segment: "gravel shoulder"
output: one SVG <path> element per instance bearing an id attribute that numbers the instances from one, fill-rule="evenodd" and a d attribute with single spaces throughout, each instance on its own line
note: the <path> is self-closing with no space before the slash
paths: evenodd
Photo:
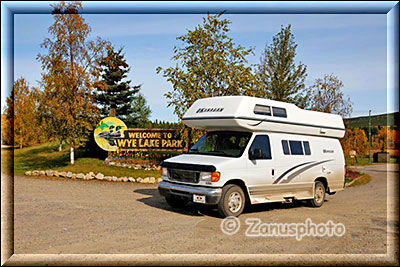
<path id="1" fill-rule="evenodd" d="M 220 228 L 221 220 L 215 211 L 198 212 L 193 206 L 182 209 L 170 208 L 158 193 L 157 186 L 131 183 L 116 183 L 97 181 L 83 181 L 63 179 L 19 176 L 14 177 L 14 243 L 15 253 L 40 254 L 44 253 L 83 254 L 99 253 L 110 254 L 168 253 L 259 254 L 387 254 L 388 242 L 394 242 L 389 236 L 398 236 L 398 219 L 391 218 L 387 219 L 387 181 L 398 181 L 398 165 L 373 165 L 357 168 L 373 177 L 372 181 L 365 185 L 347 188 L 333 196 L 328 196 L 327 200 L 321 208 L 309 208 L 302 203 L 286 204 L 262 204 L 253 206 L 240 216 L 241 228 L 235 235 L 225 235 Z M 346 232 L 342 237 L 304 237 L 300 242 L 293 237 L 245 237 L 247 226 L 245 222 L 247 218 L 257 218 L 266 223 L 304 223 L 308 217 L 315 223 L 325 223 L 329 220 L 345 224 Z M 391 200 L 398 204 L 398 191 L 396 197 Z"/>

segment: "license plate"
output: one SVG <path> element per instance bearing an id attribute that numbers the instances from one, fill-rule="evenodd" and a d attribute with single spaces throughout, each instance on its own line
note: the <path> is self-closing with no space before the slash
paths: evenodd
<path id="1" fill-rule="evenodd" d="M 197 203 L 201 203 L 205 204 L 206 202 L 206 196 L 193 194 L 193 202 Z"/>

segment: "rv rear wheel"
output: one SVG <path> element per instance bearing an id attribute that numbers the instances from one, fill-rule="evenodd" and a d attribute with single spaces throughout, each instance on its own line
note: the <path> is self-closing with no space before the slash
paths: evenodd
<path id="1" fill-rule="evenodd" d="M 220 202 L 218 204 L 218 210 L 221 216 L 225 217 L 232 216 L 239 216 L 242 212 L 244 208 L 245 204 L 245 196 L 243 190 L 238 186 L 233 184 L 229 184 L 229 185 L 224 186 L 222 190 L 222 194 Z"/>
<path id="2" fill-rule="evenodd" d="M 314 185 L 314 198 L 309 201 L 310 206 L 315 207 L 319 207 L 323 205 L 325 198 L 326 194 L 325 191 L 325 187 L 323 183 L 319 181 L 316 181 Z"/>
<path id="3" fill-rule="evenodd" d="M 186 200 L 173 197 L 167 197 L 165 198 L 167 203 L 171 206 L 176 208 L 180 208 L 184 207 L 187 203 L 189 201 L 186 201 Z"/>

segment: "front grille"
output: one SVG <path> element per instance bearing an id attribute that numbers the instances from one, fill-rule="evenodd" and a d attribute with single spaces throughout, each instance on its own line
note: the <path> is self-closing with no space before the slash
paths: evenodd
<path id="1" fill-rule="evenodd" d="M 174 169 L 168 169 L 168 175 L 171 180 L 174 180 L 183 182 L 194 183 L 198 183 L 199 181 L 200 172 L 184 170 Z"/>

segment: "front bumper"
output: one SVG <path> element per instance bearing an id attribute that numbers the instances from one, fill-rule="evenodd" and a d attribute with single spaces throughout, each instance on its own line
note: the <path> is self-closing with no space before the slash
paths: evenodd
<path id="1" fill-rule="evenodd" d="M 193 201 L 193 194 L 206 196 L 206 205 L 214 205 L 219 203 L 221 196 L 222 192 L 222 188 L 215 188 L 196 186 L 191 186 L 171 183 L 166 181 L 161 181 L 158 186 L 159 193 L 165 197 L 174 197 L 181 198 L 185 199 L 189 201 Z"/>

